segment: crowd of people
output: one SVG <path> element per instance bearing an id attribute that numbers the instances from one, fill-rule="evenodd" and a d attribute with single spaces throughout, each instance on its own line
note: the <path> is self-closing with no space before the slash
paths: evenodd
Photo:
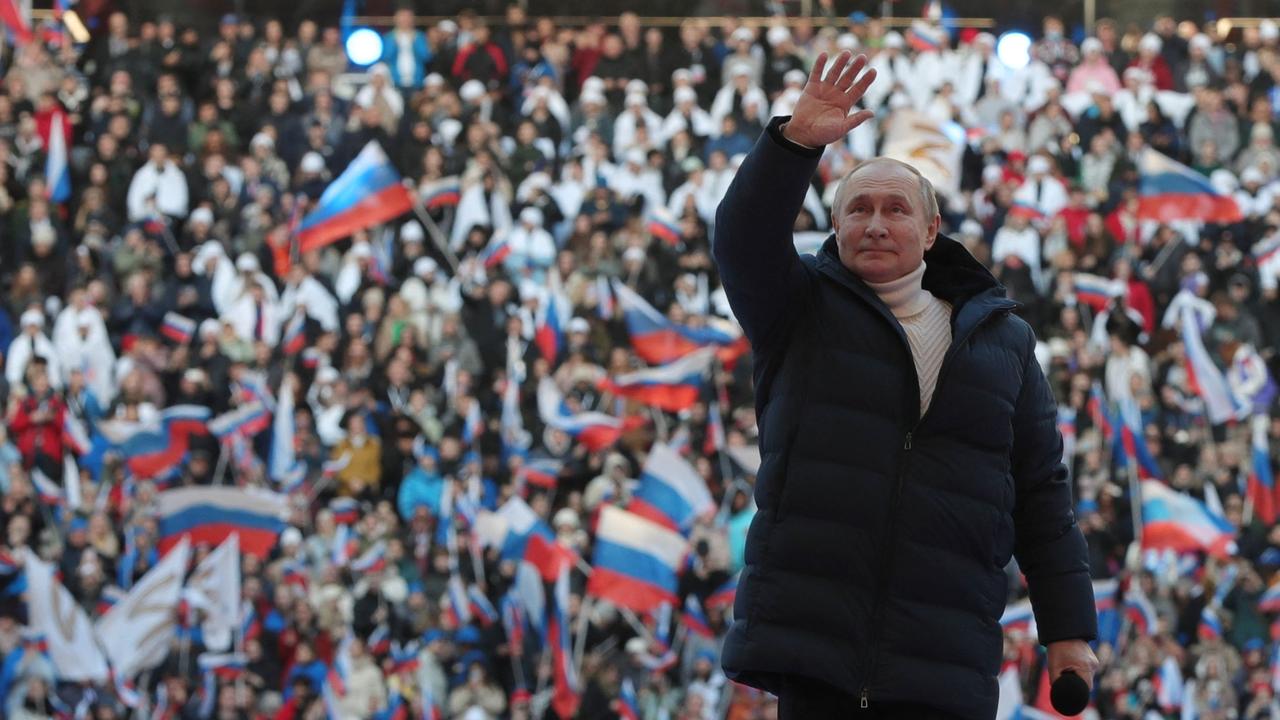
<path id="1" fill-rule="evenodd" d="M 789 113 L 819 52 L 863 51 L 880 76 L 863 102 L 877 116 L 826 151 L 795 231 L 802 252 L 827 234 L 836 182 L 858 162 L 883 152 L 895 117 L 963 128 L 950 180 L 938 183 L 943 227 L 992 270 L 1040 338 L 1038 355 L 1060 403 L 1065 455 L 1096 581 L 1115 581 L 1115 604 L 1149 598 L 1156 622 L 1127 621 L 1101 639 L 1093 711 L 1106 718 L 1258 718 L 1280 713 L 1276 613 L 1264 596 L 1280 564 L 1280 538 L 1263 475 L 1274 475 L 1280 428 L 1273 378 L 1280 369 L 1280 209 L 1272 207 L 1280 176 L 1280 31 L 1270 19 L 1220 37 L 1221 25 L 1159 17 L 1147 28 L 1101 20 L 1087 37 L 1047 17 L 1022 68 L 1001 61 L 993 33 L 940 26 L 935 16 L 902 29 L 819 2 L 826 16 L 746 24 L 734 17 L 647 26 L 634 12 L 574 27 L 512 7 L 493 25 L 467 12 L 423 28 L 409 9 L 397 11 L 383 35 L 383 59 L 363 69 L 349 64 L 338 17 L 300 22 L 226 15 L 213 30 L 112 13 L 84 46 L 51 24 L 7 51 L 0 100 L 0 406 L 0 514 L 4 527 L 0 560 L 0 686 L 4 717 L 369 718 L 410 714 L 448 718 L 625 717 L 624 695 L 643 719 L 774 718 L 774 699 L 726 680 L 717 651 L 751 516 L 755 434 L 751 357 L 731 342 L 687 408 L 662 410 L 612 392 L 606 380 L 646 367 L 623 295 L 633 292 L 674 328 L 717 329 L 733 321 L 708 249 L 720 197 L 770 117 Z M 54 565 L 80 608 L 95 619 L 159 560 L 155 497 L 167 489 L 203 485 L 258 486 L 288 494 L 294 511 L 270 554 L 243 556 L 243 663 L 205 683 L 198 608 L 176 613 L 173 651 L 135 682 L 140 701 L 115 686 L 70 682 L 30 644 L 21 558 L 28 549 Z M 586 593 L 601 509 L 629 506 L 656 442 L 676 448 L 705 482 L 716 507 L 691 527 L 673 615 L 630 612 Z M 565 609 L 576 684 L 533 624 L 525 635 L 450 603 L 453 577 L 501 605 L 519 573 L 500 547 L 484 544 L 462 497 L 488 512 L 521 498 L 576 558 Z M 278 429 L 268 421 L 234 443 L 198 432 L 174 471 L 137 477 L 116 451 L 96 457 L 66 427 L 83 427 L 97 447 L 105 427 L 158 422 L 174 406 L 200 406 L 217 416 L 290 395 L 299 478 L 271 467 Z M 417 198 L 415 211 L 311 249 L 296 239 L 328 187 L 371 142 L 380 146 Z M 1230 525 L 1235 544 L 1225 551 L 1143 549 L 1134 475 L 1106 407 L 1137 408 L 1133 426 L 1150 453 L 1142 470 Z M 1242 217 L 1215 223 L 1162 215 L 1141 182 L 1149 149 L 1210 178 L 1203 192 L 1234 200 Z M 1025 623 L 1008 625 L 1006 697 L 1043 703 L 1042 658 Z M 537 390 L 549 378 L 570 410 L 627 418 L 616 440 L 602 447 L 547 416 Z M 1186 316 L 1240 408 L 1223 423 L 1188 360 Z M 705 609 L 706 628 L 680 627 L 689 596 Z M 532 483 L 526 465 L 555 460 L 555 477 Z M 1008 568 L 1012 606 L 1025 595 L 1015 564 Z M 373 569 L 353 561 L 374 546 L 386 553 Z M 329 670 L 345 668 L 336 698 Z M 355 500 L 354 521 L 334 509 Z"/>

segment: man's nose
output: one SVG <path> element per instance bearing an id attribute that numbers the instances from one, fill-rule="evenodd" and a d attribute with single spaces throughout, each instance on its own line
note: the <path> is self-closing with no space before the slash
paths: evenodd
<path id="1" fill-rule="evenodd" d="M 865 236 L 877 239 L 882 239 L 888 236 L 888 230 L 884 218 L 880 213 L 875 212 L 866 225 Z"/>

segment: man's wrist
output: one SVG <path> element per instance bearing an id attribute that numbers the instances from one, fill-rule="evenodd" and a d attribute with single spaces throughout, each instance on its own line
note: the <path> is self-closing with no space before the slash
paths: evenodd
<path id="1" fill-rule="evenodd" d="M 786 129 L 789 125 L 789 121 L 779 124 L 779 132 L 785 139 L 803 149 L 812 151 L 818 149 L 817 147 L 811 146 L 798 142 L 786 134 Z"/>
<path id="2" fill-rule="evenodd" d="M 825 150 L 820 147 L 812 147 L 798 143 L 786 136 L 782 131 L 790 120 L 791 116 L 776 116 L 769 124 L 766 131 L 775 143 L 795 154 L 800 156 L 813 158 L 820 157 Z"/>

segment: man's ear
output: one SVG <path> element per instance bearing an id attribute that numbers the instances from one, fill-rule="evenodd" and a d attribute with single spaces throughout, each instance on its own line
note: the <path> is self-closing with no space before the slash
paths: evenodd
<path id="1" fill-rule="evenodd" d="M 940 228 L 940 214 L 935 214 L 927 229 L 924 247 L 926 251 L 930 250 L 934 244 Z"/>

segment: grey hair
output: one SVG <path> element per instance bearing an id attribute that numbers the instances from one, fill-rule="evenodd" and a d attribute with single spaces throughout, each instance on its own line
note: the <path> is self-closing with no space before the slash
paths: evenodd
<path id="1" fill-rule="evenodd" d="M 912 165 L 893 158 L 880 156 L 868 159 L 860 163 L 847 173 L 841 180 L 836 192 L 833 207 L 833 212 L 838 212 L 844 192 L 850 180 L 858 171 L 873 165 L 881 165 L 885 164 L 906 169 L 917 178 L 921 201 L 923 205 L 925 220 L 930 221 L 939 214 L 939 207 L 935 191 L 931 183 L 917 168 Z"/>

